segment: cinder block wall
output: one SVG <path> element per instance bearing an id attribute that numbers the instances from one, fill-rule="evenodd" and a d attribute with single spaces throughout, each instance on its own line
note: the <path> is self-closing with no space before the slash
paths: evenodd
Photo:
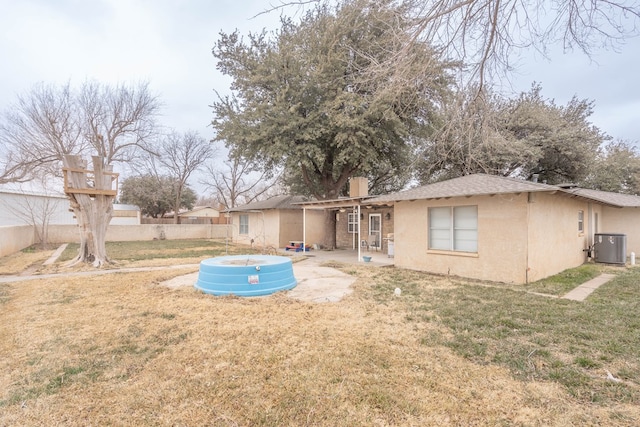
<path id="1" fill-rule="evenodd" d="M 160 239 L 166 239 L 170 240 L 181 239 L 195 239 L 204 238 L 211 239 L 220 238 L 231 237 L 231 230 L 227 231 L 228 225 L 208 224 L 143 224 L 139 225 L 110 225 L 107 230 L 106 241 L 138 241 Z M 59 243 L 76 242 L 79 238 L 77 225 L 53 225 L 49 227 L 49 243 Z"/>
<path id="2" fill-rule="evenodd" d="M 28 225 L 23 225 L 21 226 L 0 226 L 0 256 L 5 256 L 19 251 L 34 244 L 34 230 L 32 226 Z"/>
<path id="3" fill-rule="evenodd" d="M 106 241 L 136 241 L 160 239 L 174 240 L 179 239 L 213 239 L 231 237 L 230 225 L 186 224 L 170 224 L 160 225 L 144 224 L 142 225 L 110 225 L 107 231 Z M 5 256 L 19 251 L 36 243 L 32 226 L 25 225 L 23 226 L 0 226 L 0 256 Z M 79 241 L 78 225 L 49 225 L 48 230 L 48 243 L 57 244 Z"/>

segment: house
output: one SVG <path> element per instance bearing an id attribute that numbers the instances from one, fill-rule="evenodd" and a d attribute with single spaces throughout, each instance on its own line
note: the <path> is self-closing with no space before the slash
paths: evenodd
<path id="1" fill-rule="evenodd" d="M 209 206 L 201 206 L 195 207 L 189 211 L 179 213 L 180 221 L 182 223 L 197 223 L 220 224 L 226 224 L 226 218 L 224 215 L 220 216 L 220 210 Z"/>
<path id="2" fill-rule="evenodd" d="M 281 195 L 273 197 L 263 201 L 255 202 L 226 210 L 231 217 L 233 242 L 255 245 L 261 247 L 272 246 L 278 248 L 284 248 L 292 242 L 307 242 L 307 244 L 319 243 L 323 241 L 324 231 L 324 212 L 320 210 L 305 212 L 303 207 L 298 204 L 306 199 L 302 196 Z"/>
<path id="3" fill-rule="evenodd" d="M 109 224 L 112 225 L 139 225 L 141 222 L 141 212 L 140 208 L 136 205 L 120 204 L 113 204 L 112 217 Z"/>
<path id="4" fill-rule="evenodd" d="M 640 250 L 640 197 L 583 189 L 570 186 L 556 186 L 510 178 L 481 174 L 474 174 L 365 200 L 368 205 L 393 205 L 395 266 L 399 267 L 477 279 L 516 283 L 520 284 L 538 280 L 585 263 L 596 233 L 618 233 L 627 234 L 627 252 Z"/>

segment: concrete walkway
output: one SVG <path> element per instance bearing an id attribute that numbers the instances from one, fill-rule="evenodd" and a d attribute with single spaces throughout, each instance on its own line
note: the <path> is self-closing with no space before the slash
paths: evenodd
<path id="1" fill-rule="evenodd" d="M 343 297 L 353 292 L 351 286 L 357 278 L 342 272 L 334 268 L 321 266 L 314 262 L 309 260 L 305 260 L 293 264 L 294 276 L 298 282 L 297 286 L 286 293 L 288 297 L 303 301 L 319 303 L 340 301 Z"/>
<path id="2" fill-rule="evenodd" d="M 593 292 L 599 287 L 609 281 L 615 277 L 615 275 L 611 274 L 604 273 L 597 277 L 588 281 L 577 287 L 562 297 L 562 298 L 577 301 L 583 301 Z"/>

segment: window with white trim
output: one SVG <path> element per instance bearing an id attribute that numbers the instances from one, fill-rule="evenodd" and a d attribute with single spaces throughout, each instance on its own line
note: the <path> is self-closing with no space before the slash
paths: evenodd
<path id="1" fill-rule="evenodd" d="M 429 216 L 429 249 L 453 251 L 476 253 L 477 249 L 478 223 L 477 206 L 457 206 L 455 207 L 437 207 L 429 208 L 428 212 Z"/>
<path id="2" fill-rule="evenodd" d="M 583 210 L 579 210 L 578 213 L 578 231 L 581 233 L 585 232 L 584 231 L 584 212 Z"/>
<path id="3" fill-rule="evenodd" d="M 357 233 L 357 226 L 358 222 L 357 217 L 357 213 L 348 213 L 348 233 L 354 234 Z"/>
<path id="4" fill-rule="evenodd" d="M 244 235 L 248 234 L 249 232 L 249 216 L 246 214 L 241 214 L 243 215 L 239 215 L 239 234 Z"/>

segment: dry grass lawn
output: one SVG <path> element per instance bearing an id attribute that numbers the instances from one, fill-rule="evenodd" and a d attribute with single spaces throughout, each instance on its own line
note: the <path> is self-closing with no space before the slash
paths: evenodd
<path id="1" fill-rule="evenodd" d="M 0 425 L 51 425 L 294 426 L 334 426 L 519 425 L 528 426 L 609 425 L 635 425 L 640 419 L 640 411 L 635 403 L 608 402 L 607 406 L 583 401 L 556 382 L 519 379 L 503 366 L 473 362 L 438 342 L 425 341 L 425 337 L 448 333 L 435 323 L 412 321 L 401 303 L 379 301 L 371 287 L 389 270 L 351 266 L 345 269 L 358 276 L 354 293 L 338 303 L 314 304 L 292 300 L 281 294 L 261 298 L 211 297 L 189 288 L 169 289 L 159 283 L 189 271 L 176 270 L 114 274 L 90 277 L 43 279 L 0 285 Z M 447 279 L 432 277 L 429 291 L 453 289 L 459 285 Z"/>

